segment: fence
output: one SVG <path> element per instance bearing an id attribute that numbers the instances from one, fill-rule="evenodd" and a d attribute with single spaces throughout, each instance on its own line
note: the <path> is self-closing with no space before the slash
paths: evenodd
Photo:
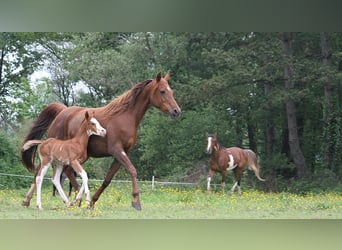
<path id="1" fill-rule="evenodd" d="M 145 180 L 147 181 L 139 181 L 138 179 L 138 183 L 149 183 L 151 184 L 151 188 L 152 190 L 154 189 L 156 184 L 161 185 L 180 185 L 189 186 L 193 185 L 194 186 L 199 184 L 197 183 L 183 182 L 163 181 L 156 181 L 154 176 L 152 176 L 151 181 Z M 0 173 L 0 176 L 4 176 L 22 178 L 28 178 L 33 179 L 34 177 L 32 176 L 15 174 L 5 173 Z M 129 183 L 132 181 L 128 180 L 113 180 L 110 182 L 115 183 Z M 103 180 L 97 179 L 89 179 L 88 182 L 103 182 Z M 51 180 L 51 177 L 45 177 L 44 180 Z M 0 181 L 0 186 L 4 186 L 1 183 Z M 80 181 L 79 178 L 78 181 Z"/>

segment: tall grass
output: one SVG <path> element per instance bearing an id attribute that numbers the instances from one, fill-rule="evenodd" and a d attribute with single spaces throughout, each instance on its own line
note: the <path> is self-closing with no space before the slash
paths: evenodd
<path id="1" fill-rule="evenodd" d="M 313 219 L 342 219 L 342 193 L 327 192 L 318 194 L 309 193 L 302 195 L 287 193 L 269 193 L 253 190 L 246 190 L 241 196 L 225 194 L 221 192 L 215 192 L 208 194 L 203 189 L 195 188 L 177 188 L 158 185 L 152 191 L 150 185 L 144 183 L 140 185 L 140 196 L 142 204 L 142 211 L 136 211 L 130 207 L 131 201 L 131 185 L 127 183 L 114 183 L 107 188 L 96 204 L 94 210 L 89 210 L 84 203 L 79 207 L 74 206 L 67 209 L 59 196 L 52 197 L 51 188 L 43 187 L 42 199 L 43 211 L 38 211 L 35 206 L 35 195 L 32 200 L 29 208 L 21 208 L 21 202 L 25 196 L 27 190 L 0 190 L 0 218 L 17 219 L 112 219 L 226 219 L 290 219 L 294 218 Z M 91 186 L 91 192 L 95 191 L 98 186 Z"/>

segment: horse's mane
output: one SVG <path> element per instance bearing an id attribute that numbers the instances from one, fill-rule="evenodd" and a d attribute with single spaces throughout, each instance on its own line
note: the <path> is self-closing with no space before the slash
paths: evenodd
<path id="1" fill-rule="evenodd" d="M 105 112 L 107 113 L 115 114 L 126 110 L 130 107 L 134 105 L 137 98 L 142 92 L 147 85 L 151 82 L 152 82 L 152 79 L 148 79 L 135 85 L 129 90 L 125 92 L 119 96 L 115 98 L 108 104 L 104 107 Z"/>

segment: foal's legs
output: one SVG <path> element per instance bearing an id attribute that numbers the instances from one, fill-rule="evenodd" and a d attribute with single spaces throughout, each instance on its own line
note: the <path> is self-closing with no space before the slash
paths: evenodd
<path id="1" fill-rule="evenodd" d="M 33 181 L 29 190 L 26 195 L 25 199 L 23 200 L 21 205 L 24 207 L 29 207 L 30 203 L 31 198 L 32 199 L 34 191 L 36 187 L 36 177 L 37 173 L 36 173 Z"/>
<path id="2" fill-rule="evenodd" d="M 44 177 L 51 163 L 49 162 L 46 163 L 46 161 L 40 161 L 44 164 L 41 164 L 41 168 L 38 171 L 38 173 L 36 177 L 37 196 L 37 198 L 36 205 L 39 210 L 43 210 L 41 203 L 41 189 Z"/>
<path id="3" fill-rule="evenodd" d="M 52 181 L 56 188 L 60 196 L 64 202 L 67 206 L 70 206 L 70 203 L 61 185 L 60 181 L 60 177 L 63 169 L 63 165 L 59 164 L 54 167 L 54 171 L 52 179 Z"/>
<path id="4" fill-rule="evenodd" d="M 72 168 L 76 171 L 74 172 L 78 173 L 81 177 L 82 181 L 82 183 L 81 187 L 76 197 L 76 203 L 80 206 L 83 193 L 84 191 L 86 195 L 86 201 L 89 206 L 90 204 L 91 199 L 90 197 L 90 193 L 88 185 L 88 177 L 86 172 L 82 167 L 80 163 L 76 160 L 71 163 Z"/>

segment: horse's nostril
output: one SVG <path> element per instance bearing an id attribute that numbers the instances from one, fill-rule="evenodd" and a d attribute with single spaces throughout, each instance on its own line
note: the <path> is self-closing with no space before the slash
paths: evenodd
<path id="1" fill-rule="evenodd" d="M 174 115 L 179 116 L 181 112 L 181 111 L 177 109 L 174 109 L 173 111 Z"/>

